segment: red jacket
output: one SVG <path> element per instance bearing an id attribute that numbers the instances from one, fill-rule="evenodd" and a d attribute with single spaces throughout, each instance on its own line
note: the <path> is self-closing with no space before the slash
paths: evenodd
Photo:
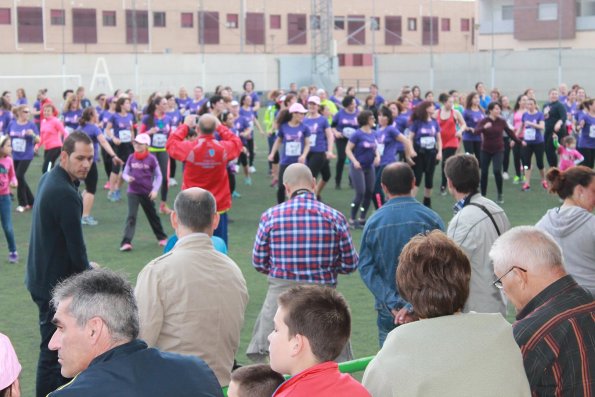
<path id="1" fill-rule="evenodd" d="M 171 157 L 185 163 L 183 176 L 182 190 L 193 187 L 200 187 L 212 193 L 216 199 L 218 212 L 223 212 L 231 209 L 231 194 L 229 186 L 227 170 L 227 163 L 239 156 L 243 146 L 241 140 L 227 128 L 221 124 L 216 128 L 221 140 L 216 140 L 214 136 L 201 134 L 196 141 L 185 141 L 189 129 L 187 125 L 181 124 L 174 133 L 170 135 L 166 144 L 166 150 Z"/>

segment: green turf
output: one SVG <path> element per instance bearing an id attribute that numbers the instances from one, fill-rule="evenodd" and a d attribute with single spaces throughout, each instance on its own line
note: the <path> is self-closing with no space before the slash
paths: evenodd
<path id="1" fill-rule="evenodd" d="M 275 189 L 269 187 L 269 179 L 266 175 L 266 140 L 261 136 L 256 136 L 256 163 L 257 173 L 253 175 L 253 186 L 245 186 L 242 177 L 238 177 L 237 189 L 243 196 L 235 201 L 229 218 L 234 221 L 229 226 L 230 255 L 241 268 L 247 281 L 250 295 L 238 358 L 239 363 L 248 363 L 244 352 L 249 341 L 253 325 L 265 295 L 267 285 L 265 276 L 253 270 L 251 266 L 251 250 L 260 214 L 275 203 Z M 21 382 L 24 397 L 33 395 L 35 372 L 39 340 L 39 333 L 36 319 L 37 310 L 23 284 L 31 219 L 31 213 L 20 214 L 12 213 L 18 248 L 21 258 L 19 265 L 9 265 L 6 260 L 6 245 L 2 244 L 0 267 L 0 331 L 8 335 L 12 340 L 23 367 Z M 84 227 L 89 259 L 104 266 L 124 271 L 134 283 L 137 274 L 146 263 L 160 254 L 160 250 L 143 214 L 139 213 L 137 232 L 134 241 L 134 251 L 122 254 L 118 250 L 127 210 L 126 201 L 114 204 L 107 201 L 105 192 L 99 188 L 93 213 L 100 223 L 97 227 Z M 356 358 L 375 354 L 377 350 L 377 336 L 372 296 L 362 283 L 358 274 L 340 277 L 338 287 L 350 303 L 353 315 L 353 329 L 352 342 Z M 535 172 L 532 191 L 524 193 L 510 181 L 505 181 L 504 196 L 506 201 L 503 205 L 513 225 L 534 224 L 548 208 L 558 205 L 558 200 L 544 192 L 539 183 L 539 175 Z M 323 201 L 346 213 L 353 193 L 348 187 L 338 192 L 332 183 L 323 194 Z M 453 199 L 449 196 L 441 197 L 436 188 L 433 198 L 433 207 L 447 223 L 452 216 Z M 40 174 L 41 160 L 38 156 L 31 165 L 27 177 L 34 190 Z M 490 177 L 487 197 L 495 199 L 495 181 Z M 168 217 L 161 217 L 168 234 L 172 232 Z M 361 231 L 355 231 L 352 236 L 359 247 Z M 100 163 L 100 186 L 105 183 L 105 174 Z M 178 187 L 171 189 L 168 201 L 173 202 Z M 343 185 L 347 186 L 347 167 Z M 179 166 L 177 180 L 182 179 Z M 440 177 L 437 171 L 435 181 Z"/>

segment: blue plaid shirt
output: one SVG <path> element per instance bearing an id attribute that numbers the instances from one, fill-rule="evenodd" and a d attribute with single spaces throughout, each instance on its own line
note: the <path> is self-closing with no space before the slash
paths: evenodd
<path id="1" fill-rule="evenodd" d="M 288 201 L 271 208 L 261 215 L 260 222 L 253 249 L 253 265 L 257 271 L 275 278 L 304 282 L 337 285 L 337 274 L 348 274 L 354 272 L 357 267 L 358 257 L 353 244 L 346 218 L 338 211 L 316 200 L 315 195 L 309 191 L 294 197 Z"/>

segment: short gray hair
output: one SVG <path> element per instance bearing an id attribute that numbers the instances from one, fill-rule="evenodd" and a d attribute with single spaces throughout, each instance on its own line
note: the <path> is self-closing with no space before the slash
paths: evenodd
<path id="1" fill-rule="evenodd" d="M 533 226 L 519 226 L 511 229 L 499 237 L 494 243 L 490 251 L 489 255 L 493 262 L 495 268 L 505 271 L 504 267 L 518 266 L 523 268 L 536 270 L 536 271 L 557 269 L 564 266 L 562 251 L 560 247 L 550 234 Z"/>
<path id="2" fill-rule="evenodd" d="M 72 298 L 69 308 L 69 312 L 76 320 L 78 325 L 83 328 L 92 317 L 99 317 L 105 322 L 113 341 L 128 341 L 136 339 L 139 333 L 139 316 L 133 288 L 124 276 L 106 268 L 88 270 L 70 277 L 57 285 L 52 292 L 52 306 L 56 310 L 61 301 Z"/>
<path id="3" fill-rule="evenodd" d="M 188 228 L 194 232 L 206 232 L 212 225 L 213 217 L 217 210 L 215 197 L 209 191 L 198 188 L 192 188 L 180 192 L 177 196 L 174 202 L 174 210 L 177 216 L 179 223 Z"/>

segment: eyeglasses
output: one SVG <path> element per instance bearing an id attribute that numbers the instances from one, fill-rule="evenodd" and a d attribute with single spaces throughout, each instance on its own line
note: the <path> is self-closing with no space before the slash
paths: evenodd
<path id="1" fill-rule="evenodd" d="M 520 271 L 527 272 L 527 270 L 517 266 L 513 266 L 499 278 L 493 282 L 493 284 L 496 288 L 501 289 L 503 288 L 502 280 L 504 277 L 515 269 L 522 270 Z"/>
<path id="2" fill-rule="evenodd" d="M 22 113 L 27 114 L 31 113 L 30 112 L 29 110 L 22 110 Z"/>

